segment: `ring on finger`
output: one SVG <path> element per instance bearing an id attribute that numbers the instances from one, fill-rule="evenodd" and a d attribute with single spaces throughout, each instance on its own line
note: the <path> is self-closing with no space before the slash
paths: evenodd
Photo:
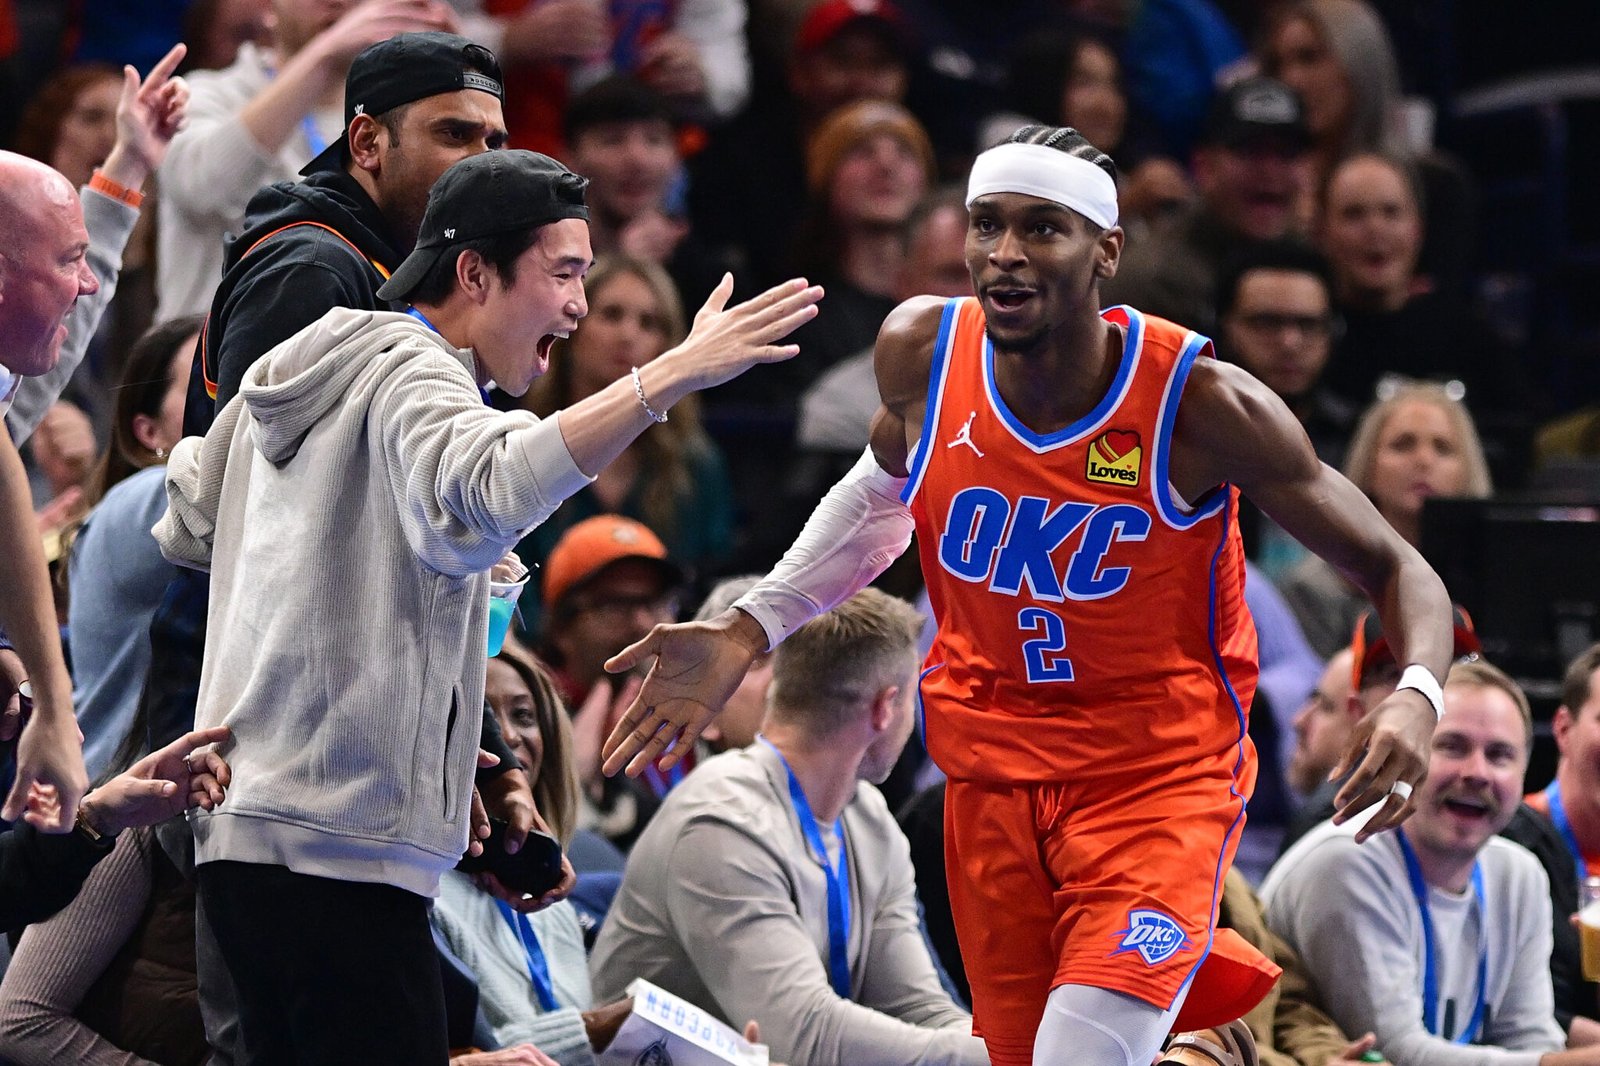
<path id="1" fill-rule="evenodd" d="M 1413 787 L 1410 783 L 1403 780 L 1396 780 L 1390 788 L 1390 794 L 1399 796 L 1403 802 L 1411 798 L 1413 791 Z"/>

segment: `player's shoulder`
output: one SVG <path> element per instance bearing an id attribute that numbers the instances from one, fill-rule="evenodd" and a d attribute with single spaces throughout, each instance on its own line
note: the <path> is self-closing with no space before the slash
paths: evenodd
<path id="1" fill-rule="evenodd" d="M 1201 353 L 1210 354 L 1212 349 L 1210 337 L 1182 323 L 1123 304 L 1106 308 L 1102 315 L 1131 322 L 1138 321 L 1142 334 L 1142 344 L 1147 347 L 1160 347 L 1176 353 L 1189 346 L 1193 342 L 1197 342 Z"/>
<path id="2" fill-rule="evenodd" d="M 889 313 L 879 331 L 874 351 L 874 368 L 881 395 L 887 404 L 895 397 L 919 398 L 925 390 L 948 300 L 932 296 L 917 296 L 904 301 Z"/>

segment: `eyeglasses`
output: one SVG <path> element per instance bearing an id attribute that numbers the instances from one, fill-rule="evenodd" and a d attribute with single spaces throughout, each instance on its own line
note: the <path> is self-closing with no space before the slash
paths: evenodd
<path id="1" fill-rule="evenodd" d="M 1291 329 L 1304 336 L 1333 336 L 1339 332 L 1340 321 L 1332 314 L 1316 315 L 1298 315 L 1264 311 L 1240 313 L 1235 316 L 1238 323 L 1252 332 L 1263 334 L 1276 334 Z"/>

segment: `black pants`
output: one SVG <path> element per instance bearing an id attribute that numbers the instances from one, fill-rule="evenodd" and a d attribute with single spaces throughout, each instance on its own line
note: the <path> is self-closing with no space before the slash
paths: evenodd
<path id="1" fill-rule="evenodd" d="M 343 1066 L 360 1061 L 391 1066 L 444 1066 L 449 1056 L 439 963 L 428 924 L 428 902 L 424 897 L 387 885 L 342 881 L 299 874 L 280 866 L 221 861 L 196 867 L 202 905 L 237 991 L 243 1066 Z"/>

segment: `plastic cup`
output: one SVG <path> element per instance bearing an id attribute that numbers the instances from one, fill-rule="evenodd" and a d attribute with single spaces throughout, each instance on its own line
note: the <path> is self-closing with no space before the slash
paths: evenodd
<path id="1" fill-rule="evenodd" d="M 491 582 L 490 590 L 487 653 L 491 658 L 499 654 L 502 649 L 521 594 L 529 579 L 525 578 L 520 581 L 511 583 Z"/>
<path id="2" fill-rule="evenodd" d="M 1583 974 L 1586 981 L 1600 981 L 1600 877 L 1587 877 L 1584 883 L 1579 918 L 1579 926 Z"/>

